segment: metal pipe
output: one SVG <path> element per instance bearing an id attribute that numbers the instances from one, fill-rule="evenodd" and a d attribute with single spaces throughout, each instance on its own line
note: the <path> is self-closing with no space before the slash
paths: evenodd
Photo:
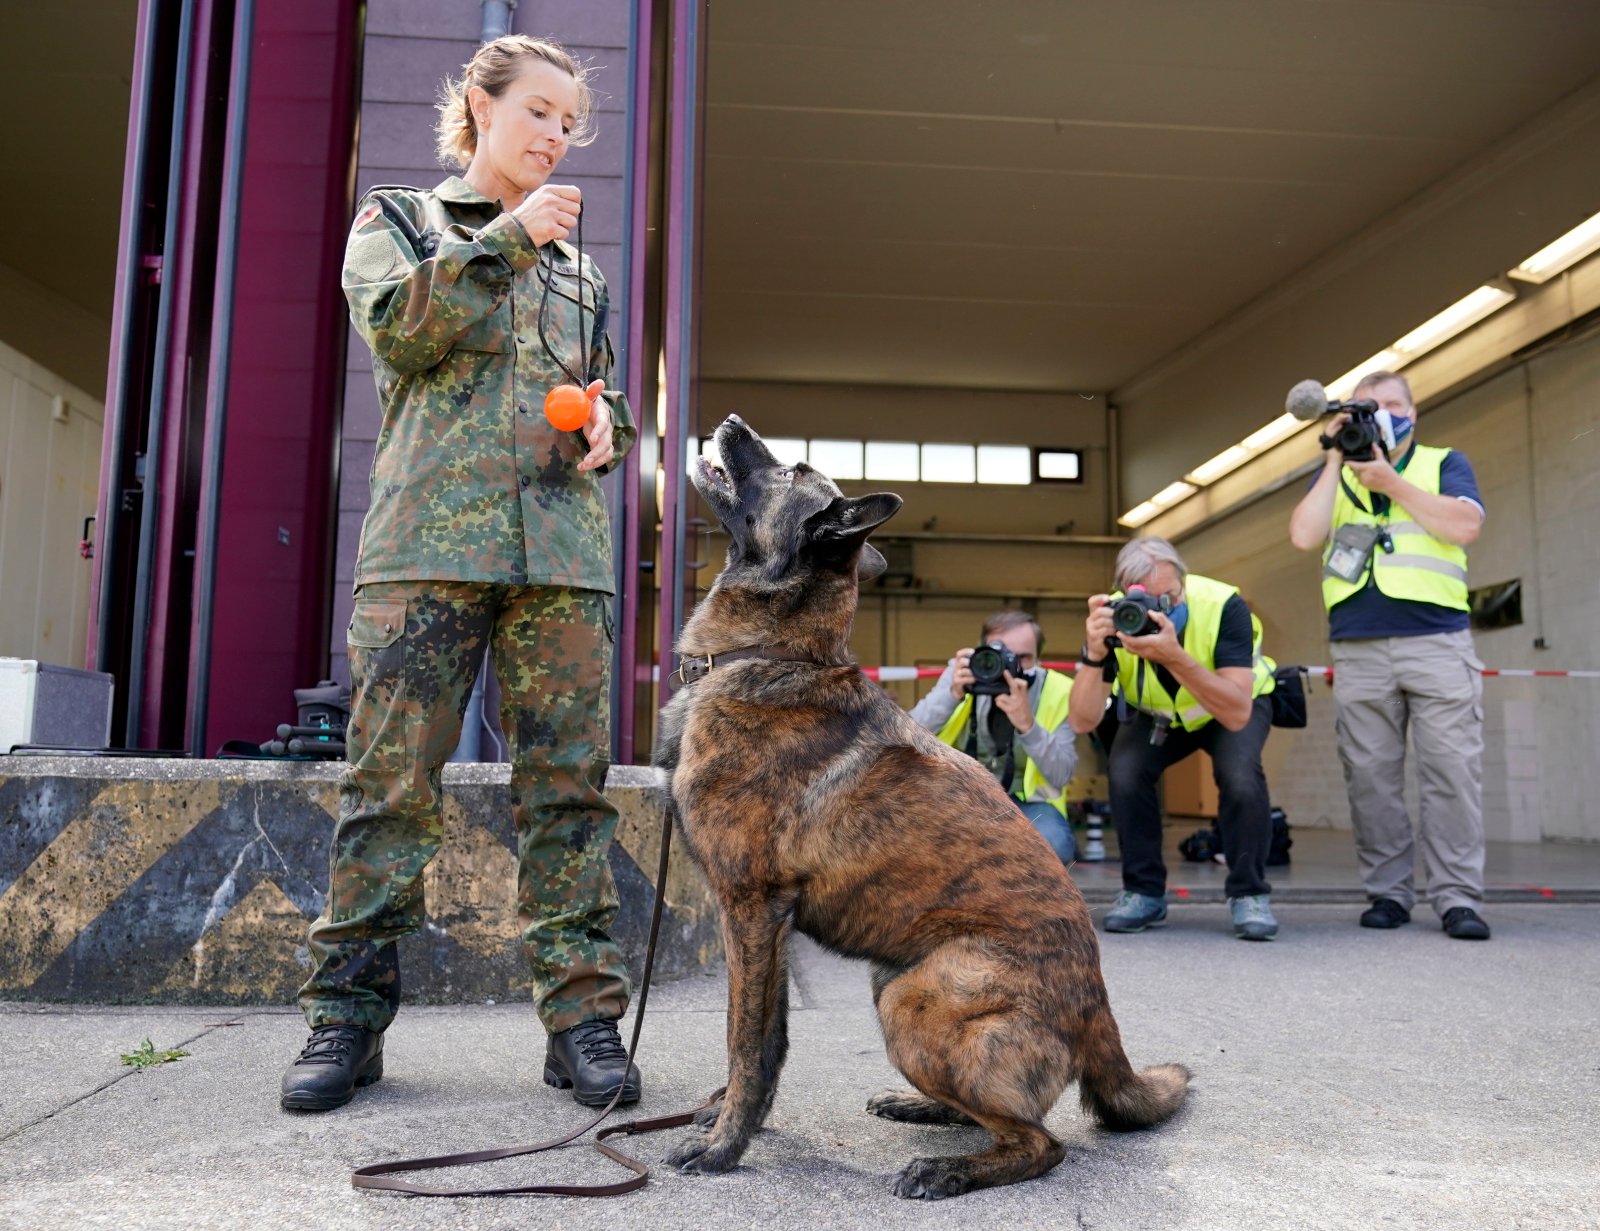
<path id="1" fill-rule="evenodd" d="M 646 254 L 645 229 L 648 210 L 651 76 L 654 52 L 652 0 L 630 0 L 630 25 L 624 147 L 628 152 L 623 175 L 622 288 L 619 367 L 638 422 L 638 436 L 616 479 L 617 507 L 613 527 L 617 629 L 612 679 L 612 754 L 615 764 L 633 763 L 637 692 L 633 682 L 638 633 L 640 569 L 638 531 L 645 495 L 641 485 L 640 453 L 646 437 L 643 324 L 646 299 Z"/>
<path id="2" fill-rule="evenodd" d="M 220 527 L 234 313 L 234 303 L 243 190 L 253 47 L 254 0 L 238 0 L 229 93 L 217 262 L 217 280 L 207 401 L 210 412 L 203 464 L 194 618 L 196 637 L 190 681 L 189 751 L 197 757 L 204 756 L 208 722 L 217 561 L 217 539 Z"/>
<path id="3" fill-rule="evenodd" d="M 512 13 L 517 8 L 517 0 L 482 0 L 481 11 L 480 43 L 486 43 L 510 33 Z"/>
<path id="4" fill-rule="evenodd" d="M 157 317 L 141 505 L 127 699 L 125 744 L 136 748 L 140 740 L 153 577 L 164 419 L 175 296 L 170 270 L 164 267 Z M 174 84 L 174 98 L 162 257 L 164 262 L 176 251 L 181 218 L 182 186 L 189 121 L 189 104 L 195 0 L 182 0 Z"/>
<path id="5" fill-rule="evenodd" d="M 154 88 L 155 64 L 163 0 L 147 0 L 139 32 L 138 91 L 130 119 L 129 156 L 123 196 L 116 330 L 113 340 L 114 369 L 111 376 L 106 414 L 106 465 L 102 466 L 104 504 L 97 525 L 99 568 L 94 669 L 106 672 L 112 659 L 111 634 L 115 602 L 114 585 L 121 514 L 122 459 L 127 437 L 127 411 L 134 360 L 134 318 L 141 280 L 145 275 L 142 258 L 142 209 L 149 158 L 149 120 Z"/>

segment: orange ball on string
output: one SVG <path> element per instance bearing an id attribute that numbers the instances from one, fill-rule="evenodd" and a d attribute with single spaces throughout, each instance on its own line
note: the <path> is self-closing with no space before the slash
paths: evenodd
<path id="1" fill-rule="evenodd" d="M 570 431 L 578 429 L 588 420 L 590 413 L 590 402 L 583 389 L 571 384 L 563 384 L 551 388 L 544 398 L 544 412 L 549 422 L 559 430 Z"/>

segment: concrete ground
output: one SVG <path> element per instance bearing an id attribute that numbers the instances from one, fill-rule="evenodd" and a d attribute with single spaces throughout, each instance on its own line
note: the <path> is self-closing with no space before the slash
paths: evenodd
<path id="1" fill-rule="evenodd" d="M 863 968 L 797 944 L 791 1055 L 770 1121 L 736 1172 L 714 1178 L 655 1171 L 643 1192 L 601 1202 L 567 1199 L 433 1200 L 352 1191 L 349 1168 L 371 1161 L 542 1140 L 580 1122 L 580 1109 L 541 1083 L 542 1036 L 526 1004 L 406 1009 L 389 1034 L 386 1077 L 343 1110 L 315 1115 L 282 1113 L 275 1098 L 280 1073 L 305 1037 L 299 1015 L 289 1011 L 0 1005 L 0 1226 L 24 1228 L 479 1228 L 604 1226 L 621 1228 L 998 1227 L 1101 1228 L 1600 1228 L 1600 905 L 1503 904 L 1485 911 L 1496 931 L 1488 945 L 1449 941 L 1429 917 L 1391 934 L 1357 929 L 1354 906 L 1284 904 L 1276 944 L 1232 940 L 1221 905 L 1183 904 L 1160 932 L 1100 938 L 1111 999 L 1134 1064 L 1181 1060 L 1195 1072 L 1189 1105 L 1155 1131 L 1115 1136 L 1090 1125 L 1069 1090 L 1048 1123 L 1070 1147 L 1065 1164 L 1037 1181 L 931 1204 L 895 1199 L 888 1185 L 912 1156 L 971 1151 L 987 1142 L 981 1130 L 900 1126 L 864 1114 L 867 1096 L 898 1081 L 884 1058 Z M 630 1116 L 662 1115 L 694 1104 L 722 1080 L 725 982 L 706 974 L 654 989 L 641 1051 L 647 1098 Z M 584 1146 L 480 1168 L 434 1173 L 431 1183 L 594 1182 L 622 1174 Z M 139 1072 L 118 1062 L 145 1038 L 189 1057 Z M 653 1164 L 682 1129 L 630 1141 Z"/>

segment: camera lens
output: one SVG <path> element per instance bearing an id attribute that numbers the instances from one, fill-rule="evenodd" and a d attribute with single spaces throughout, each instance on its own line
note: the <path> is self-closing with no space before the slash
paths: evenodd
<path id="1" fill-rule="evenodd" d="M 1114 604 L 1112 614 L 1113 624 L 1119 633 L 1137 636 L 1144 627 L 1148 618 L 1145 607 L 1133 599 L 1121 599 Z"/>
<path id="2" fill-rule="evenodd" d="M 991 682 L 999 680 L 1003 676 L 1004 665 L 1000 652 L 990 646 L 976 648 L 969 659 L 969 667 L 975 679 L 980 682 Z"/>

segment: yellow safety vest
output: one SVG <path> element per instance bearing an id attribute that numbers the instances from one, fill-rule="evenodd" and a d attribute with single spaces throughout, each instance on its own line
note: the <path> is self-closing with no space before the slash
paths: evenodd
<path id="1" fill-rule="evenodd" d="M 1329 610 L 1370 583 L 1389 598 L 1422 602 L 1468 612 L 1467 555 L 1463 547 L 1432 535 L 1392 499 L 1384 516 L 1372 514 L 1372 494 L 1362 487 L 1351 471 L 1345 467 L 1335 499 L 1324 562 L 1333 548 L 1333 533 L 1346 524 L 1376 525 L 1387 531 L 1394 548 L 1392 554 L 1375 545 L 1366 577 L 1355 583 L 1325 574 L 1322 580 L 1324 603 Z M 1440 493 L 1442 463 L 1450 449 L 1416 445 L 1404 471 L 1404 477 L 1419 489 L 1432 494 Z M 1366 509 L 1357 506 L 1350 493 L 1365 496 Z"/>
<path id="2" fill-rule="evenodd" d="M 1151 714 L 1173 714 L 1174 724 L 1187 731 L 1197 730 L 1214 718 L 1183 685 L 1174 699 L 1164 688 L 1153 665 L 1119 647 L 1116 653 L 1118 687 L 1129 705 Z M 1196 574 L 1189 574 L 1183 583 L 1189 612 L 1183 639 L 1184 649 L 1205 669 L 1214 670 L 1215 651 L 1224 606 L 1229 598 L 1238 593 L 1236 588 Z M 1261 654 L 1262 626 L 1252 611 L 1253 653 L 1252 699 L 1273 692 L 1275 663 Z M 1139 667 L 1142 662 L 1145 668 L 1141 687 Z"/>
<path id="3" fill-rule="evenodd" d="M 1035 722 L 1049 732 L 1054 732 L 1067 719 L 1072 680 L 1057 671 L 1046 670 L 1038 707 L 1034 714 Z M 1022 765 L 1022 802 L 1048 802 L 1065 816 L 1066 812 L 1066 789 L 1064 784 L 1059 792 L 1045 780 L 1035 764 L 1018 745 L 1016 753 Z M 943 742 L 953 747 L 959 746 L 976 699 L 968 692 L 937 736 Z"/>

